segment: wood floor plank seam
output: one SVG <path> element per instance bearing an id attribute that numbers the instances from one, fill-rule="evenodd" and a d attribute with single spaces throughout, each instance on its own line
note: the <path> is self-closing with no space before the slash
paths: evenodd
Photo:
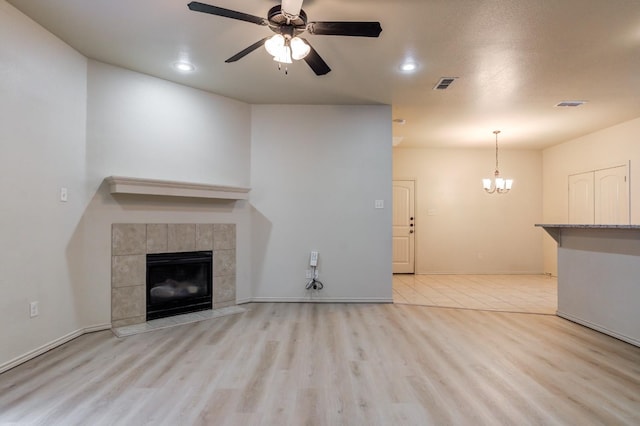
<path id="1" fill-rule="evenodd" d="M 555 316 L 384 304 L 249 303 L 245 313 L 118 339 L 107 331 L 86 335 L 0 375 L 0 423 L 63 425 L 77 424 L 172 425 L 391 425 L 470 425 L 555 424 L 559 425 L 640 424 L 640 348 Z"/>

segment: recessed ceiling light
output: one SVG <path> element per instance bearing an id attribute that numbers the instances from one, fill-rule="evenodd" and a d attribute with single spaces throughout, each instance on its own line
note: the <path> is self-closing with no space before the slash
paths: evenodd
<path id="1" fill-rule="evenodd" d="M 180 71 L 185 72 L 190 72 L 195 70 L 195 66 L 192 64 L 187 62 L 181 61 L 182 62 L 178 62 L 174 63 L 174 68 L 175 68 Z"/>
<path id="2" fill-rule="evenodd" d="M 400 66 L 400 70 L 404 72 L 412 72 L 416 70 L 418 66 L 417 65 L 415 62 L 411 61 L 407 61 Z"/>

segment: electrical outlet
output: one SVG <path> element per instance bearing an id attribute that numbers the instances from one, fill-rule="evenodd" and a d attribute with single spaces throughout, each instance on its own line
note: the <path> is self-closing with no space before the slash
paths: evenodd
<path id="1" fill-rule="evenodd" d="M 313 277 L 313 274 L 311 270 L 306 270 L 305 277 L 305 278 L 310 279 Z"/>
<path id="2" fill-rule="evenodd" d="M 30 302 L 29 308 L 30 306 L 30 317 L 33 318 L 38 316 L 39 314 L 39 302 L 35 301 L 31 302 Z"/>

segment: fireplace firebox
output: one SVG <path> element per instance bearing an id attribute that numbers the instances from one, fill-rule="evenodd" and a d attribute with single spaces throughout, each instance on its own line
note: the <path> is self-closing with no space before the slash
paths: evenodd
<path id="1" fill-rule="evenodd" d="M 146 319 L 149 320 L 171 316 L 183 313 L 212 309 L 212 251 L 206 251 L 190 252 L 147 254 L 147 270 L 146 293 L 147 306 Z"/>

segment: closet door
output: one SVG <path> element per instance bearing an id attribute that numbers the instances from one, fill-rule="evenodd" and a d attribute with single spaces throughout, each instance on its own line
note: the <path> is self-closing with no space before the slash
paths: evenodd
<path id="1" fill-rule="evenodd" d="M 595 199 L 595 224 L 630 224 L 629 209 L 629 188 L 627 174 L 627 165 L 594 171 Z"/>
<path id="2" fill-rule="evenodd" d="M 569 176 L 569 192 L 568 196 L 569 206 L 569 224 L 595 224 L 594 207 L 594 171 Z"/>

